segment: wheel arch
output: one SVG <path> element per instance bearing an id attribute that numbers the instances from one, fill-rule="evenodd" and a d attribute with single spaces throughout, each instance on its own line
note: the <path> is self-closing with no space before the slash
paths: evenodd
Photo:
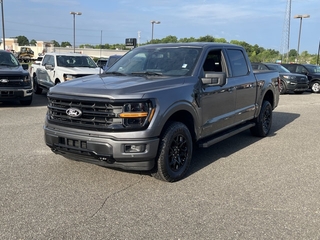
<path id="1" fill-rule="evenodd" d="M 268 90 L 265 94 L 262 100 L 261 105 L 265 100 L 269 101 L 273 109 L 275 108 L 276 104 L 274 94 L 271 90 Z"/>
<path id="2" fill-rule="evenodd" d="M 59 78 L 56 78 L 54 83 L 55 83 L 56 86 L 58 83 L 62 83 L 61 82 Z"/>
<path id="3" fill-rule="evenodd" d="M 190 133 L 193 140 L 193 142 L 196 138 L 195 127 L 195 123 L 194 119 L 192 115 L 189 111 L 185 110 L 180 110 L 175 112 L 166 120 L 166 121 L 162 128 L 161 133 L 160 135 L 162 136 L 167 127 L 170 123 L 171 122 L 180 122 L 184 124 L 188 129 Z"/>

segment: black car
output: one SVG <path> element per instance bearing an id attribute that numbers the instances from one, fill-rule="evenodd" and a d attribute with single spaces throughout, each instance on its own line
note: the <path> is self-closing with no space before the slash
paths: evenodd
<path id="1" fill-rule="evenodd" d="M 303 92 L 308 90 L 309 88 L 309 82 L 308 78 L 304 75 L 302 74 L 292 73 L 287 69 L 281 65 L 280 64 L 272 63 L 252 63 L 252 68 L 255 70 L 274 70 L 279 72 L 280 80 L 280 93 L 282 94 L 290 92 L 299 93 L 303 93 Z"/>
<path id="2" fill-rule="evenodd" d="M 0 102 L 7 101 L 19 100 L 22 105 L 29 105 L 32 103 L 33 93 L 33 87 L 31 79 L 28 70 L 28 64 L 21 65 L 15 56 L 10 52 L 4 50 L 0 50 Z"/>
<path id="3" fill-rule="evenodd" d="M 99 67 L 103 69 L 106 64 L 107 64 L 108 60 L 108 58 L 102 58 L 98 59 L 96 63 L 98 67 Z"/>
<path id="4" fill-rule="evenodd" d="M 309 81 L 309 87 L 313 93 L 320 93 L 320 66 L 311 64 L 299 64 L 293 63 L 295 64 L 282 64 L 283 66 L 287 68 L 290 72 L 295 73 L 303 74 L 307 76 Z"/>

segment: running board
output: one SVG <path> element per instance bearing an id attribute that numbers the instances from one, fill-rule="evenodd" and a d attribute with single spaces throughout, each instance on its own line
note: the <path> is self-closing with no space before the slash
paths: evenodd
<path id="1" fill-rule="evenodd" d="M 209 139 L 205 140 L 206 141 L 201 140 L 199 143 L 199 147 L 204 148 L 210 147 L 212 145 L 216 143 L 226 139 L 239 133 L 251 128 L 255 126 L 255 123 L 250 123 L 239 127 L 238 125 L 238 127 L 227 131 L 220 134 L 215 135 Z"/>

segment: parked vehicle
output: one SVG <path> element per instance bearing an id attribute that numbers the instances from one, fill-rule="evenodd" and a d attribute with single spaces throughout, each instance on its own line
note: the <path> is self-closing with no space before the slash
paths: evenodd
<path id="1" fill-rule="evenodd" d="M 307 76 L 309 80 L 309 87 L 313 93 L 320 93 L 320 66 L 316 65 L 308 64 L 299 64 L 293 63 L 295 64 L 282 64 L 283 66 L 287 68 L 290 72 L 295 73 L 303 74 Z"/>
<path id="2" fill-rule="evenodd" d="M 99 58 L 96 63 L 98 67 L 102 68 L 102 70 L 107 63 L 108 61 L 108 58 Z"/>
<path id="3" fill-rule="evenodd" d="M 28 64 L 20 64 L 16 57 L 10 52 L 2 50 L 0 50 L 0 102 L 7 101 L 19 100 L 22 105 L 29 105 L 32 103 L 33 93 L 33 88 L 31 79 L 28 70 Z"/>
<path id="4" fill-rule="evenodd" d="M 121 55 L 111 55 L 108 60 L 106 64 L 104 65 L 103 70 L 105 71 L 109 69 L 112 65 L 122 57 Z"/>
<path id="5" fill-rule="evenodd" d="M 92 59 L 88 56 L 83 54 L 73 53 L 46 53 L 40 65 L 36 64 L 32 64 L 30 70 L 30 74 L 32 77 L 34 86 L 34 90 L 36 94 L 41 94 L 44 89 L 48 89 L 53 86 L 59 83 L 81 77 L 94 74 L 100 74 L 101 70 Z"/>
<path id="6" fill-rule="evenodd" d="M 19 52 L 15 52 L 14 54 L 19 61 L 20 62 L 28 63 L 29 62 L 34 58 L 34 51 L 29 47 L 21 47 Z"/>
<path id="7" fill-rule="evenodd" d="M 279 64 L 273 63 L 252 63 L 252 65 L 253 69 L 264 70 L 275 70 L 279 72 L 280 80 L 281 80 L 280 85 L 280 93 L 282 94 L 290 92 L 292 92 L 300 94 L 309 89 L 309 82 L 308 78 L 304 75 L 295 73 L 291 73 L 288 69 Z"/>
<path id="8" fill-rule="evenodd" d="M 272 113 L 279 100 L 279 73 L 275 71 L 253 71 L 248 57 L 243 47 L 230 44 L 210 43 L 176 43 L 147 45 L 135 48 L 122 57 L 103 74 L 88 76 L 81 79 L 63 83 L 50 88 L 48 95 L 48 110 L 44 126 L 45 143 L 55 153 L 60 154 L 67 158 L 97 164 L 103 166 L 128 170 L 151 171 L 152 175 L 158 179 L 170 182 L 176 181 L 184 177 L 191 162 L 194 143 L 203 149 L 249 128 L 254 136 L 264 137 L 269 134 L 272 123 Z"/>

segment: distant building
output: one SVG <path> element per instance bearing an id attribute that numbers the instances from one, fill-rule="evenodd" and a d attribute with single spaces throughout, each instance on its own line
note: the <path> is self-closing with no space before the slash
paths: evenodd
<path id="1" fill-rule="evenodd" d="M 38 56 L 45 53 L 46 52 L 52 52 L 54 49 L 54 45 L 52 42 L 44 41 L 38 41 L 36 42 L 36 46 L 19 46 L 17 38 L 5 38 L 5 50 L 17 52 L 19 52 L 21 47 L 30 47 L 34 52 L 35 56 Z M 4 49 L 2 43 L 3 43 L 3 39 L 2 39 L 0 47 L 2 49 Z"/>

